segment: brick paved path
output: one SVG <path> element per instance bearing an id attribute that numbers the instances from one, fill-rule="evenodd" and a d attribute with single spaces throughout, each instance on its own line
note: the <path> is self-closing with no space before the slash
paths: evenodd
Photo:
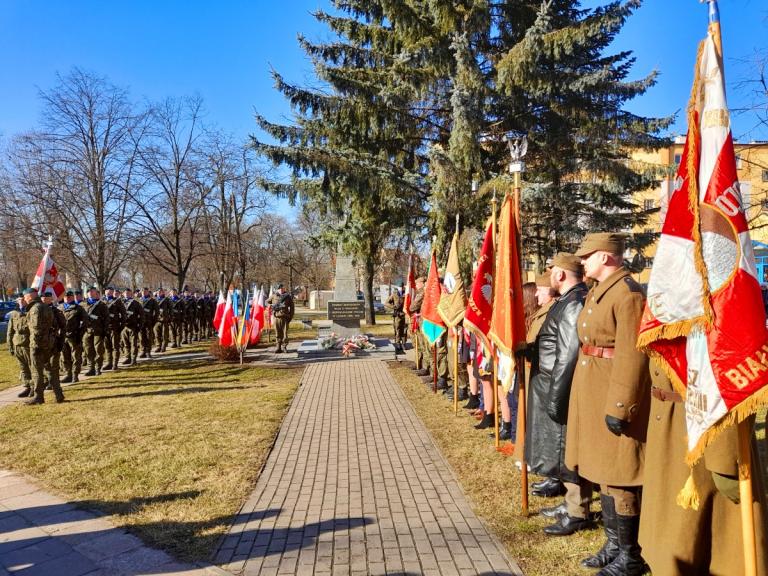
<path id="1" fill-rule="evenodd" d="M 137 538 L 116 527 L 103 517 L 85 510 L 77 509 L 76 505 L 43 491 L 33 482 L 27 478 L 9 471 L 0 470 L 0 575 L 37 576 L 132 576 L 154 575 L 175 576 L 211 576 L 228 574 L 221 569 L 211 566 L 195 566 L 178 562 L 164 552 L 146 546 Z"/>
<path id="2" fill-rule="evenodd" d="M 473 513 L 450 469 L 384 364 L 377 360 L 346 360 L 309 365 L 255 490 L 242 509 L 228 535 L 222 542 L 215 561 L 231 573 L 249 575 L 304 574 L 513 575 L 523 574 Z"/>

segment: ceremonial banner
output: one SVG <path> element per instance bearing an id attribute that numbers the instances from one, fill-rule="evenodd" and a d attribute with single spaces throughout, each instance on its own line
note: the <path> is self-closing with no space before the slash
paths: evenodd
<path id="1" fill-rule="evenodd" d="M 692 466 L 721 429 L 753 414 L 766 399 L 768 379 L 768 335 L 753 251 L 739 186 L 729 113 L 726 101 L 717 5 L 714 1 L 710 5 L 710 24 L 708 36 L 700 47 L 688 115 L 689 125 L 685 148 L 650 277 L 647 302 L 637 345 L 657 359 L 685 400 L 688 446 L 687 462 Z"/>
<path id="2" fill-rule="evenodd" d="M 213 323 L 214 328 L 218 329 L 219 328 L 226 304 L 226 299 L 225 299 L 223 291 L 220 290 L 214 316 Z"/>
<path id="3" fill-rule="evenodd" d="M 501 210 L 499 230 L 499 238 L 496 253 L 496 264 L 493 289 L 493 311 L 490 324 L 489 337 L 495 345 L 497 352 L 499 381 L 506 394 L 512 386 L 514 363 L 514 355 L 517 349 L 525 344 L 526 340 L 525 320 L 522 296 L 522 285 L 517 246 L 517 228 L 513 212 L 513 199 L 507 196 Z"/>
<path id="4" fill-rule="evenodd" d="M 234 334 L 233 334 L 236 323 L 235 313 L 233 307 L 233 291 L 229 289 L 224 309 L 218 328 L 218 335 L 220 346 L 232 346 L 234 343 Z"/>
<path id="5" fill-rule="evenodd" d="M 434 345 L 446 330 L 444 323 L 437 310 L 441 295 L 441 290 L 438 273 L 435 253 L 433 248 L 427 281 L 424 291 L 424 297 L 421 309 L 421 329 L 426 338 L 430 346 Z"/>
<path id="6" fill-rule="evenodd" d="M 40 295 L 43 295 L 48 288 L 52 289 L 56 295 L 56 299 L 60 299 L 65 290 L 65 286 L 61 280 L 56 266 L 50 255 L 50 242 L 46 247 L 43 257 L 37 269 L 35 277 L 32 282 L 31 287 L 36 289 Z"/>
<path id="7" fill-rule="evenodd" d="M 409 308 L 416 291 L 415 284 L 415 274 L 413 266 L 413 254 L 409 254 L 409 263 L 406 283 L 405 286 L 404 303 L 403 307 L 406 315 L 410 317 Z"/>
<path id="8" fill-rule="evenodd" d="M 261 336 L 261 332 L 264 327 L 265 301 L 265 296 L 263 286 L 256 294 L 255 292 L 252 307 L 252 319 L 250 327 L 250 344 L 257 344 L 259 341 Z"/>
<path id="9" fill-rule="evenodd" d="M 443 282 L 446 291 L 441 298 L 438 307 L 438 313 L 448 327 L 453 328 L 463 320 L 467 303 L 467 299 L 459 268 L 458 249 L 458 233 L 454 233 Z"/>
<path id="10" fill-rule="evenodd" d="M 493 224 L 489 221 L 479 257 L 470 295 L 465 312 L 464 327 L 474 334 L 486 349 L 490 349 L 488 335 L 490 328 L 493 309 L 492 308 L 494 249 Z"/>

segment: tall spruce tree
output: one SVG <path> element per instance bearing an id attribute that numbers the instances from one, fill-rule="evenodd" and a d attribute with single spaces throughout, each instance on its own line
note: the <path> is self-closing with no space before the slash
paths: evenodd
<path id="1" fill-rule="evenodd" d="M 633 192 L 650 188 L 659 176 L 658 169 L 640 169 L 629 160 L 632 149 L 656 149 L 669 143 L 662 135 L 673 118 L 647 118 L 632 113 L 624 106 L 653 86 L 658 78 L 655 71 L 638 80 L 628 79 L 635 60 L 629 51 L 611 53 L 609 47 L 629 16 L 641 5 L 641 0 L 616 1 L 594 9 L 581 9 L 578 0 L 546 0 L 523 38 L 504 54 L 497 66 L 499 88 L 506 96 L 524 94 L 529 112 L 518 116 L 522 122 L 509 128 L 525 130 L 530 141 L 526 180 L 530 183 L 524 196 L 524 238 L 529 254 L 539 255 L 540 266 L 544 257 L 560 250 L 572 249 L 586 230 L 628 230 L 644 221 L 649 215 L 632 202 Z M 638 237 L 637 242 L 648 242 L 650 238 Z"/>

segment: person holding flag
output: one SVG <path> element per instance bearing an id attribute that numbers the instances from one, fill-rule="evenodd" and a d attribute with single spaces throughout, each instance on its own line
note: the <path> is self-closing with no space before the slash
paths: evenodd
<path id="1" fill-rule="evenodd" d="M 404 306 L 405 302 L 401 290 L 404 290 L 404 285 L 399 289 L 395 288 L 387 301 L 387 305 L 392 308 L 394 337 L 395 341 L 394 344 L 396 353 L 402 354 L 405 352 L 404 347 L 407 333 L 406 320 Z"/>
<path id="2" fill-rule="evenodd" d="M 423 301 L 421 305 L 421 330 L 427 349 L 432 348 L 431 368 L 433 392 L 445 388 L 447 384 L 447 363 L 438 350 L 446 332 L 446 327 L 438 311 L 438 307 L 442 294 L 441 283 L 439 278 L 435 250 L 433 241 L 431 260 L 424 292 Z"/>
<path id="3" fill-rule="evenodd" d="M 717 1 L 709 0 L 709 32 L 699 49 L 688 115 L 688 133 L 673 192 L 669 202 L 648 286 L 648 299 L 637 344 L 653 358 L 653 383 L 640 537 L 645 556 L 655 574 L 735 574 L 751 576 L 768 574 L 764 485 L 753 434 L 754 414 L 768 399 L 768 335 L 753 251 L 741 196 L 724 81 L 722 39 Z"/>
<path id="4" fill-rule="evenodd" d="M 412 321 L 411 331 L 415 344 L 415 361 L 414 368 L 418 376 L 425 376 L 430 373 L 425 367 L 425 359 L 428 352 L 427 346 L 421 331 L 421 313 L 424 297 L 424 289 L 426 280 L 422 275 L 414 280 L 414 292 L 411 299 L 408 304 L 407 309 Z"/>

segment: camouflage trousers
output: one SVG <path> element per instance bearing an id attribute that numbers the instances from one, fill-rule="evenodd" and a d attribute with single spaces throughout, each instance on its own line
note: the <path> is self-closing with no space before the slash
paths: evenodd
<path id="1" fill-rule="evenodd" d="M 28 347 L 18 346 L 14 348 L 14 355 L 19 365 L 20 371 L 19 378 L 24 388 L 27 390 L 31 389 L 32 377 L 30 363 L 30 352 Z"/>
<path id="2" fill-rule="evenodd" d="M 83 346 L 85 354 L 87 358 L 90 369 L 96 370 L 97 372 L 101 370 L 104 358 L 104 338 L 101 334 L 97 334 L 87 331 L 83 339 Z"/>
<path id="3" fill-rule="evenodd" d="M 169 335 L 169 323 L 164 321 L 159 321 L 154 325 L 153 332 L 153 340 L 155 347 L 155 352 L 160 352 L 165 351 L 168 343 Z"/>
<path id="4" fill-rule="evenodd" d="M 122 330 L 110 329 L 104 339 L 104 343 L 106 355 L 106 363 L 116 369 L 120 358 L 121 336 Z"/>
<path id="5" fill-rule="evenodd" d="M 136 329 L 129 327 L 125 327 L 122 332 L 121 337 L 121 346 L 122 352 L 126 359 L 126 360 L 135 362 L 138 352 L 140 337 L 140 329 Z"/>
<path id="6" fill-rule="evenodd" d="M 64 371 L 68 377 L 75 376 L 79 374 L 82 368 L 83 354 L 83 343 L 82 339 L 75 337 L 67 337 L 63 346 L 61 355 Z"/>

